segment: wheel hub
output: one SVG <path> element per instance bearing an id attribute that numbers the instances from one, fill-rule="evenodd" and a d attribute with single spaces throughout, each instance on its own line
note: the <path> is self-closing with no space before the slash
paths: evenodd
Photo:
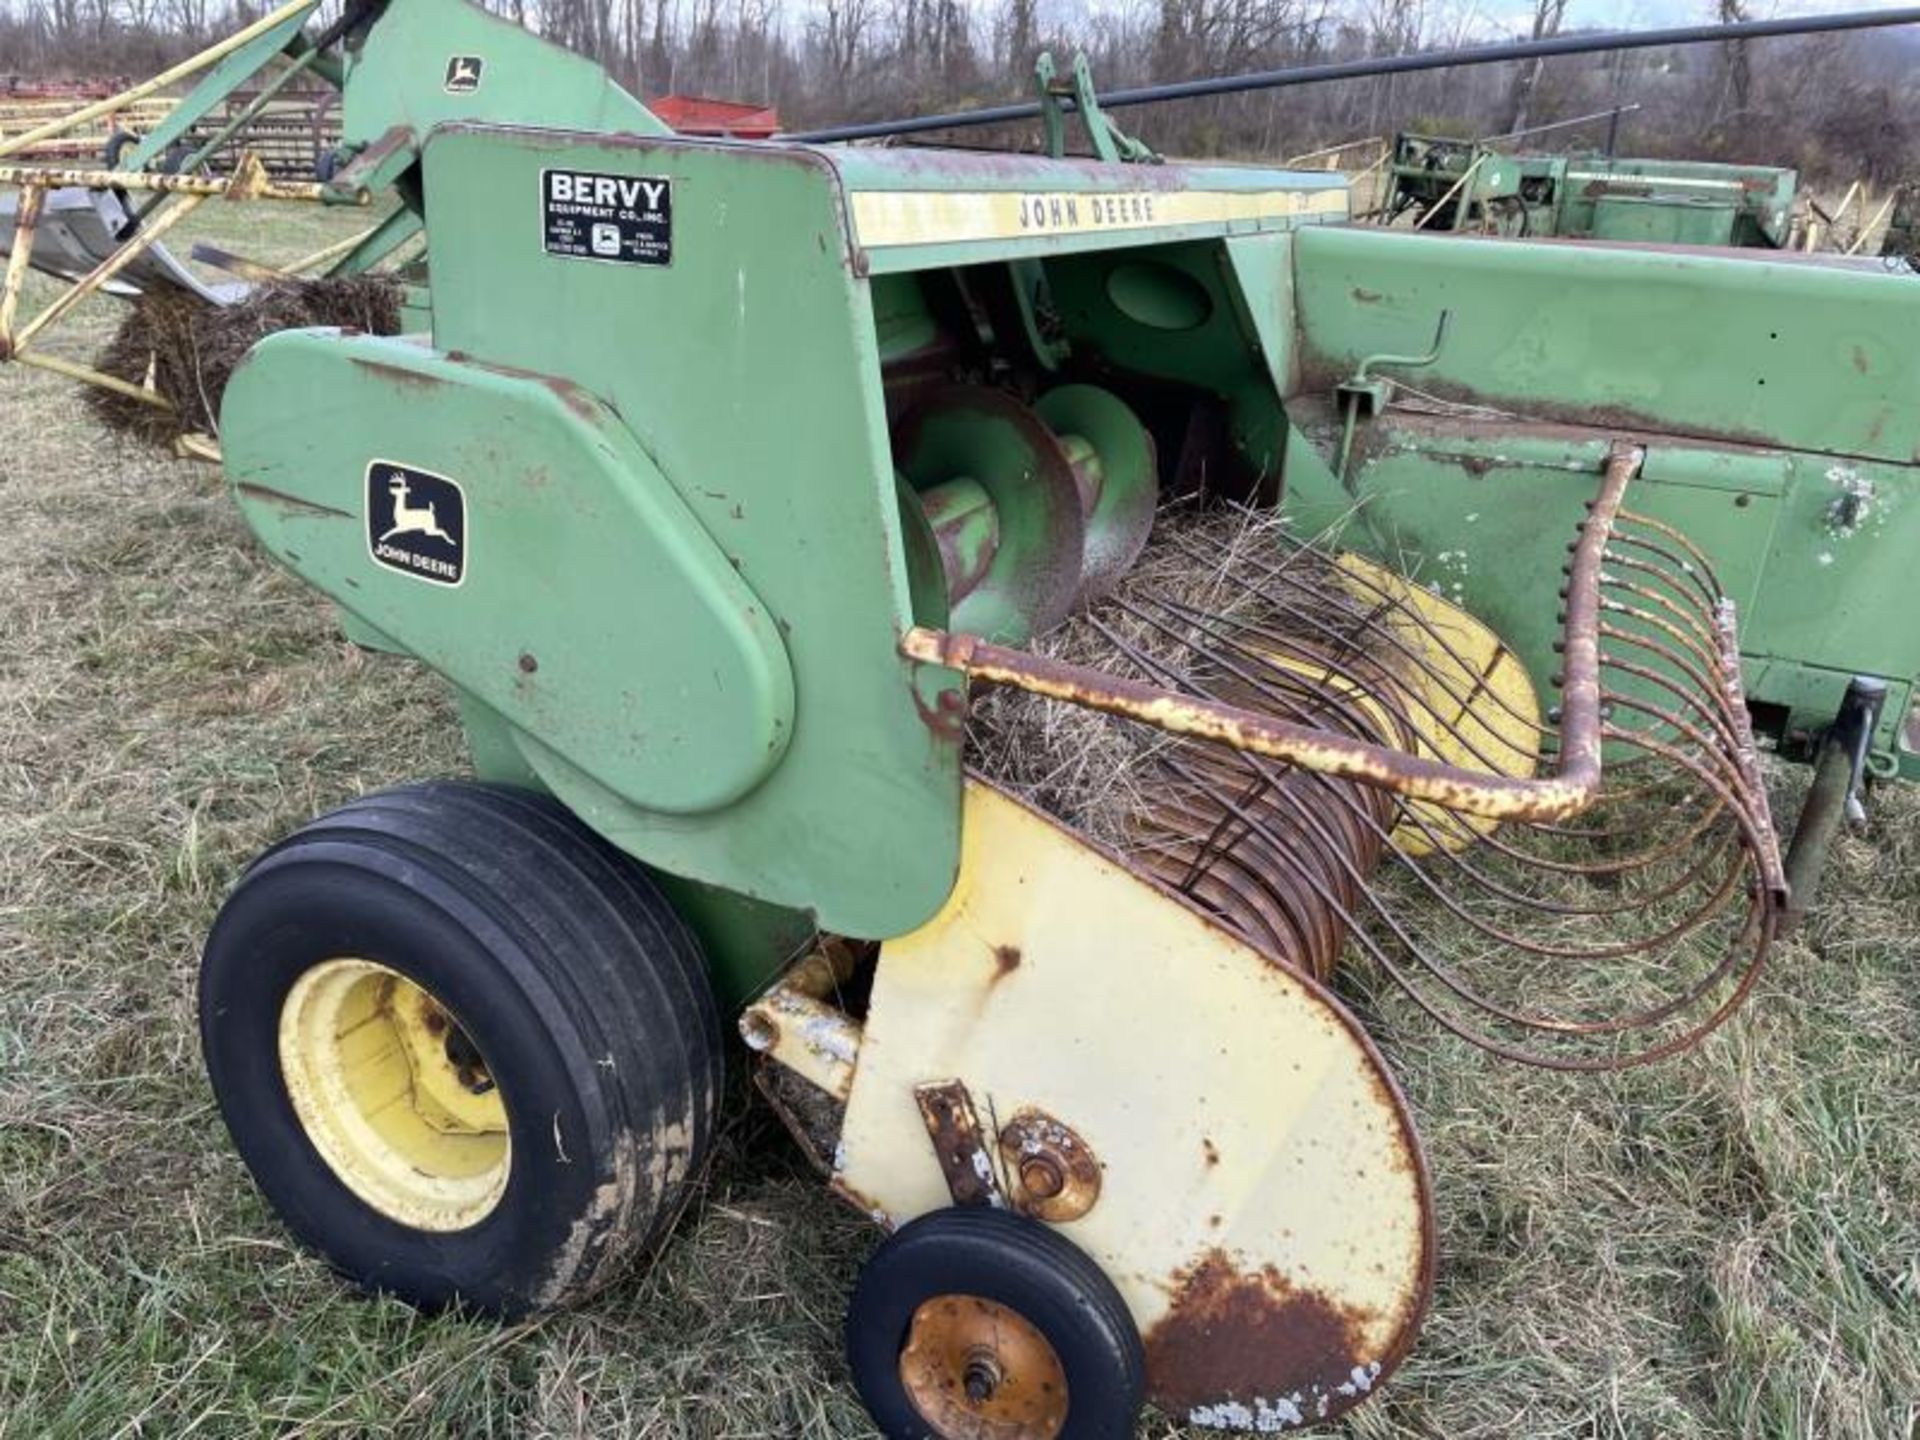
<path id="1" fill-rule="evenodd" d="M 382 964 L 345 956 L 321 962 L 299 977 L 282 1006 L 278 1049 L 289 1098 L 310 1143 L 347 1188 L 383 1215 L 417 1229 L 446 1232 L 470 1228 L 492 1212 L 504 1192 L 510 1168 L 510 1142 L 505 1102 L 478 1048 L 449 1011 L 426 988 Z"/>
<path id="2" fill-rule="evenodd" d="M 1052 1345 L 1035 1325 L 1007 1306 L 975 1296 L 948 1293 L 926 1300 L 914 1313 L 899 1364 L 900 1379 L 917 1412 L 942 1440 L 1055 1440 L 1065 1425 L 1070 1397 L 1064 1369 Z"/>

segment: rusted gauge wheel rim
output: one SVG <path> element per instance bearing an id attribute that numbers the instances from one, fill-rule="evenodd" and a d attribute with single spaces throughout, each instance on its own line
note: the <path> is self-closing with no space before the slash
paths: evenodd
<path id="1" fill-rule="evenodd" d="M 972 1295 L 944 1294 L 928 1299 L 915 1310 L 899 1363 L 899 1378 L 917 1412 L 943 1440 L 1054 1440 L 1065 1427 L 1070 1397 L 1064 1366 L 1049 1339 L 1027 1319 L 1006 1305 Z"/>

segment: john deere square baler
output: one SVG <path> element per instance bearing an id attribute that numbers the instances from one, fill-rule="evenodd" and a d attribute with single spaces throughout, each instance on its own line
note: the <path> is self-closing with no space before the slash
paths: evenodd
<path id="1" fill-rule="evenodd" d="M 353 1280 L 416 1302 L 515 1316 L 582 1300 L 665 1235 L 699 1175 L 717 1122 L 727 1022 L 738 1022 L 761 1088 L 840 1196 L 890 1231 L 859 1280 L 846 1319 L 852 1381 L 887 1436 L 1122 1437 L 1145 1399 L 1196 1425 L 1264 1433 L 1332 1418 L 1377 1390 L 1415 1342 L 1437 1262 L 1428 1178 L 1412 1119 L 1381 1052 L 1336 993 L 1342 964 L 1362 964 L 1440 1022 L 1514 1060 L 1580 1070 L 1644 1062 L 1688 1044 L 1734 1011 L 1864 782 L 1920 772 L 1913 558 L 1920 550 L 1920 290 L 1896 276 L 1665 252 L 1457 243 L 1346 225 L 1337 178 L 1239 168 L 675 137 L 595 70 L 456 0 L 389 0 L 336 26 L 347 136 L 338 171 L 299 198 L 396 204 L 345 268 L 424 227 L 401 335 L 288 329 L 254 345 L 190 452 L 217 455 L 260 543 L 334 602 L 353 639 L 430 665 L 457 693 L 476 774 L 368 794 L 282 840 L 240 879 L 207 941 L 199 991 L 207 1071 L 238 1148 L 290 1228 Z M 131 171 L 66 177 L 68 209 L 232 193 L 236 181 Z M 1760 770 L 1765 747 L 1820 761 L 1801 845 L 1782 855 Z M 24 185 L 7 291 L 15 298 L 52 181 Z M 1096 155 L 1135 154 L 1083 86 L 1076 101 Z M 301 9 L 275 44 L 306 57 Z M 123 374 L 133 404 L 179 403 Z"/>

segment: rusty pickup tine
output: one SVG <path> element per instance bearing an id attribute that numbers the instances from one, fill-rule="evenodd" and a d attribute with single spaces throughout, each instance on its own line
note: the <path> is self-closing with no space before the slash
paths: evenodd
<path id="1" fill-rule="evenodd" d="M 1569 1035 L 1609 1036 L 1647 1028 L 1686 1010 L 1727 978 L 1737 965 L 1745 937 L 1759 924 L 1763 939 L 1771 938 L 1773 916 L 1752 903 L 1755 920 L 1744 926 L 1719 963 L 1682 994 L 1644 1011 L 1597 1022 L 1518 1012 L 1478 993 L 1420 947 L 1374 890 L 1361 880 L 1360 889 L 1369 907 L 1412 957 L 1463 1003 L 1523 1029 Z M 1350 935 L 1404 989 L 1420 1008 L 1453 1033 L 1502 1057 L 1559 1070 L 1604 1070 L 1644 1064 L 1684 1048 L 1724 1021 L 1753 982 L 1767 947 L 1758 945 L 1734 997 L 1681 1037 L 1635 1054 L 1575 1060 L 1544 1056 L 1508 1045 L 1465 1026 L 1434 1004 L 1363 928 L 1355 928 Z M 1244 824 L 1282 850 L 1292 848 L 1258 816 L 1244 809 L 1235 809 Z M 1324 835 L 1319 808 L 1290 798 L 1307 833 Z M 1178 774 L 1185 768 L 1176 760 L 1170 766 Z M 1340 856 L 1342 866 L 1352 862 Z"/>
<path id="2" fill-rule="evenodd" d="M 1746 700 L 1736 630 L 1734 601 L 1723 598 L 1716 608 L 1715 620 L 1722 662 L 1718 668 L 1724 699 L 1736 731 L 1735 764 L 1745 779 L 1749 793 L 1759 797 L 1761 811 L 1754 828 L 1764 882 L 1783 902 L 1788 893 L 1788 882 L 1776 831 L 1766 810 L 1766 791 Z"/>
<path id="3" fill-rule="evenodd" d="M 1626 528 L 1620 532 L 1620 538 L 1641 548 L 1656 551 L 1675 561 L 1685 572 L 1693 576 L 1709 603 L 1716 603 L 1726 593 L 1709 559 L 1690 537 L 1659 520 L 1623 508 L 1618 517 Z M 1663 549 L 1633 531 L 1644 530 L 1661 536 L 1684 553 L 1677 555 Z"/>
<path id="4" fill-rule="evenodd" d="M 1598 633 L 1601 560 L 1622 495 L 1644 454 L 1640 447 L 1617 443 L 1610 452 L 1600 492 L 1590 504 L 1571 564 L 1563 645 L 1566 668 L 1560 748 L 1555 773 L 1547 778 L 1521 779 L 1470 771 L 1329 731 L 1273 718 L 1239 706 L 1184 696 L 1165 688 L 931 628 L 913 627 L 901 638 L 900 651 L 907 658 L 954 669 L 992 684 L 1007 685 L 1146 723 L 1160 729 L 1284 761 L 1318 773 L 1346 778 L 1473 816 L 1497 819 L 1560 819 L 1582 812 L 1600 793 L 1602 774 Z"/>
<path id="5" fill-rule="evenodd" d="M 1443 694 L 1465 707 L 1473 697 L 1461 695 L 1450 678 L 1439 671 L 1428 657 L 1374 617 L 1387 610 L 1434 637 L 1434 626 L 1358 571 L 1341 575 L 1342 584 L 1372 592 L 1380 598 L 1369 606 L 1363 628 L 1393 652 L 1397 660 L 1416 669 Z M 1316 600 L 1324 598 L 1321 592 L 1290 573 L 1292 566 L 1264 564 L 1255 560 L 1246 562 L 1260 585 L 1279 584 Z M 1263 588 L 1262 595 L 1277 612 L 1317 630 L 1338 633 L 1306 607 L 1285 601 Z M 1536 733 L 1543 728 L 1537 721 L 1516 710 L 1494 691 L 1485 695 L 1505 719 Z M 1178 548 L 1199 559 L 1198 553 L 1182 540 Z"/>
<path id="6" fill-rule="evenodd" d="M 1316 777 L 1334 803 L 1325 807 L 1301 807 L 1298 799 L 1271 782 L 1261 792 L 1275 804 L 1299 811 L 1295 821 L 1316 832 L 1321 844 L 1304 848 L 1307 854 L 1333 857 L 1345 873 L 1349 886 L 1379 908 L 1363 877 L 1378 846 L 1388 848 L 1435 900 L 1464 923 L 1497 942 L 1539 955 L 1578 960 L 1615 959 L 1676 940 L 1708 923 L 1733 897 L 1741 868 L 1741 856 L 1735 852 L 1717 881 L 1709 882 L 1707 899 L 1691 914 L 1655 936 L 1602 947 L 1580 947 L 1537 942 L 1475 916 L 1399 848 L 1385 819 L 1362 814 L 1354 792 L 1323 776 Z M 1271 875 L 1300 907 L 1298 882 L 1305 881 L 1322 904 L 1339 913 L 1351 913 L 1352 901 L 1314 883 L 1295 848 L 1274 842 L 1270 859 L 1283 873 Z M 1642 898 L 1642 903 L 1663 900 L 1695 885 L 1731 847 L 1725 842 L 1700 856 L 1679 879 Z M 1448 864 L 1466 875 L 1482 890 L 1508 900 L 1520 899 L 1453 854 L 1443 851 Z M 1157 672 L 1171 684 L 1178 679 L 1095 621 L 1108 640 L 1151 674 Z M 1341 939 L 1337 936 L 1319 947 L 1307 943 L 1301 948 L 1317 974 L 1329 970 Z M 1222 824 L 1229 813 L 1252 826 L 1253 797 L 1244 794 L 1238 802 L 1222 804 Z M 1326 827 L 1344 814 L 1356 821 L 1364 833 L 1346 840 Z M 1532 901 L 1524 903 L 1560 914 L 1602 913 Z M 1206 860 L 1205 847 L 1189 864 L 1189 882 L 1177 887 L 1192 893 L 1194 873 Z M 1194 771 L 1172 766 L 1183 779 L 1198 788 L 1202 783 Z M 1614 873 L 1643 868 L 1653 860 L 1635 857 Z M 1723 805 L 1710 808 L 1713 819 L 1724 813 Z M 1206 843 L 1213 844 L 1221 828 L 1217 825 Z M 1463 998 L 1481 1004 L 1470 992 L 1459 991 Z M 1555 1025 L 1537 1027 L 1576 1030 L 1580 1027 Z M 1528 1023 L 1513 1015 L 1501 1014 L 1514 1023 Z M 1670 845 L 1661 848 L 1658 859 L 1673 851 Z M 1268 767 L 1248 760 L 1259 774 Z M 1591 867 L 1587 873 L 1604 873 L 1604 867 Z M 1622 1029 L 1649 1022 L 1629 1021 Z M 1440 967 L 1429 961 L 1428 968 L 1438 973 Z M 1382 914 L 1397 931 L 1397 923 Z"/>

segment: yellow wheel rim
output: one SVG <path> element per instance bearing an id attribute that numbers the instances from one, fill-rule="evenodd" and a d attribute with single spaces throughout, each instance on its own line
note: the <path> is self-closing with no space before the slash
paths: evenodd
<path id="1" fill-rule="evenodd" d="M 1054 1440 L 1065 1426 L 1070 1398 L 1064 1366 L 1043 1332 L 1010 1307 L 972 1295 L 942 1293 L 916 1308 L 898 1365 L 899 1377 L 915 1410 L 942 1440 Z"/>
<path id="2" fill-rule="evenodd" d="M 447 1232 L 471 1228 L 494 1210 L 506 1188 L 511 1158 L 506 1106 L 495 1080 L 455 1017 L 423 987 L 384 965 L 345 957 L 323 961 L 302 975 L 286 997 L 279 1023 L 279 1056 L 291 1103 L 310 1141 L 335 1174 L 355 1195 L 387 1217 L 417 1229 Z"/>

